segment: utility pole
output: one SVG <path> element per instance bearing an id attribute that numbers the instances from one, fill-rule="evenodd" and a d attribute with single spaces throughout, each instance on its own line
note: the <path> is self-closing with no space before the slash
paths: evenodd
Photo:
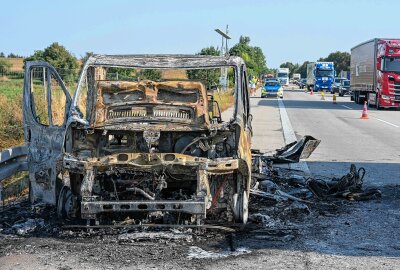
<path id="1" fill-rule="evenodd" d="M 229 55 L 228 44 L 228 40 L 232 38 L 228 35 L 228 24 L 226 27 L 226 31 L 224 32 L 219 29 L 215 29 L 216 32 L 221 35 L 222 41 L 220 55 L 223 56 L 228 57 Z M 224 89 L 226 92 L 228 84 L 227 77 L 227 73 L 228 71 L 226 67 L 222 67 L 224 68 L 221 68 L 220 84 Z"/>

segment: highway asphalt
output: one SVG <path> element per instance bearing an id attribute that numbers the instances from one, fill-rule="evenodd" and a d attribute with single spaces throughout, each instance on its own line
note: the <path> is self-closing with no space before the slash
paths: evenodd
<path id="1" fill-rule="evenodd" d="M 319 175 L 340 176 L 347 172 L 351 163 L 364 167 L 367 171 L 365 183 L 371 185 L 399 184 L 400 180 L 400 111 L 393 109 L 379 110 L 368 108 L 369 119 L 360 119 L 364 105 L 358 105 L 351 101 L 349 96 L 337 97 L 337 104 L 333 104 L 332 94 L 325 94 L 325 100 L 321 100 L 321 94 L 316 92 L 312 95 L 294 87 L 289 87 L 284 90 L 284 97 L 282 101 L 294 132 L 298 139 L 305 135 L 311 135 L 321 140 L 321 144 L 306 162 L 312 174 Z M 254 116 L 253 125 L 254 132 L 253 143 L 253 148 L 258 148 L 268 152 L 283 146 L 284 141 L 281 117 L 277 98 L 261 98 L 258 94 L 251 98 L 251 112 Z"/>

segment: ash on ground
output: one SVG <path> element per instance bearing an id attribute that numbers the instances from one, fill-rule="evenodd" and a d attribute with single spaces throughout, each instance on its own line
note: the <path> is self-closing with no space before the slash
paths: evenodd
<path id="1" fill-rule="evenodd" d="M 260 175 L 255 174 L 255 181 L 250 198 L 249 221 L 246 226 L 233 226 L 236 230 L 235 234 L 206 229 L 200 230 L 189 228 L 128 228 L 74 229 L 64 228 L 62 223 L 56 218 L 55 208 L 44 205 L 31 205 L 26 201 L 20 202 L 0 210 L 0 259 L 12 256 L 32 256 L 48 268 L 71 269 L 82 267 L 89 269 L 103 269 L 139 267 L 151 268 L 152 267 L 182 269 L 193 268 L 200 269 L 211 261 L 245 258 L 264 249 L 295 249 L 347 255 L 362 254 L 382 254 L 400 257 L 399 237 L 380 227 L 382 223 L 393 228 L 398 227 L 398 206 L 400 202 L 400 186 L 382 187 L 382 194 L 379 190 L 362 189 L 357 181 L 351 181 L 354 170 L 337 179 L 309 178 L 299 171 L 288 170 L 283 168 L 275 168 Z M 338 183 L 344 184 L 348 183 L 347 187 L 338 188 Z M 366 235 L 370 236 L 366 240 L 362 240 Z"/>

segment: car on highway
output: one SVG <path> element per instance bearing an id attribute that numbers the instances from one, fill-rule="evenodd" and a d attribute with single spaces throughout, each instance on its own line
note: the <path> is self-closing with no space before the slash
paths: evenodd
<path id="1" fill-rule="evenodd" d="M 335 79 L 334 77 L 334 82 L 333 82 L 331 90 L 331 94 L 338 93 L 339 93 L 339 88 L 341 84 L 341 83 L 343 80 L 347 80 L 347 78 L 341 77 L 336 77 Z"/>
<path id="2" fill-rule="evenodd" d="M 279 81 L 275 80 L 269 80 L 271 81 L 267 81 L 261 90 L 261 98 L 264 98 L 270 96 L 283 98 L 283 88 Z"/>
<path id="3" fill-rule="evenodd" d="M 278 81 L 278 79 L 274 77 L 269 77 L 264 79 L 264 83 L 266 83 L 268 81 Z"/>
<path id="4" fill-rule="evenodd" d="M 338 92 L 339 94 L 339 96 L 344 96 L 346 94 L 351 94 L 350 81 L 350 80 L 345 79 L 347 80 L 342 80 L 340 83 Z"/>
<path id="5" fill-rule="evenodd" d="M 300 88 L 300 89 L 304 89 L 304 88 L 307 84 L 307 80 L 304 78 L 300 80 L 298 84 Z"/>

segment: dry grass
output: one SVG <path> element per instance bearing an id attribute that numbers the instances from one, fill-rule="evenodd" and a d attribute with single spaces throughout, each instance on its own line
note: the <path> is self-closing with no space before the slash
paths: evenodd
<path id="1" fill-rule="evenodd" d="M 10 81 L 0 81 L 0 151 L 16 145 L 20 145 L 24 143 L 23 132 L 23 108 L 22 95 L 23 81 L 8 80 Z M 64 122 L 65 108 L 65 98 L 64 93 L 63 95 L 59 88 L 58 91 L 54 91 L 52 97 L 52 116 L 54 124 L 60 125 Z M 49 124 L 47 113 L 47 103 L 43 89 L 39 86 L 34 86 L 35 107 L 38 115 L 40 117 L 42 124 Z M 56 86 L 53 90 L 57 90 Z"/>
<path id="2" fill-rule="evenodd" d="M 163 70 L 161 71 L 162 75 L 161 75 L 163 79 L 180 79 L 184 80 L 188 79 L 187 76 L 186 70 L 182 69 L 166 69 L 168 70 Z"/>
<path id="3" fill-rule="evenodd" d="M 9 63 L 11 64 L 10 71 L 15 71 L 22 72 L 23 70 L 24 63 L 23 62 L 24 59 L 22 58 L 1 58 L 3 59 Z"/>
<path id="4" fill-rule="evenodd" d="M 29 182 L 28 173 L 26 172 L 20 172 L 9 178 L 4 180 L 3 183 L 3 195 L 2 200 L 0 204 L 1 205 L 5 206 L 13 202 L 18 200 L 22 197 L 24 197 L 28 195 L 29 191 Z"/>
<path id="5" fill-rule="evenodd" d="M 233 106 L 234 102 L 234 94 L 233 96 L 234 90 L 232 89 L 230 89 L 226 91 L 222 91 L 216 92 L 214 94 L 214 100 L 217 101 L 220 107 L 221 111 L 221 113 L 229 108 Z"/>

